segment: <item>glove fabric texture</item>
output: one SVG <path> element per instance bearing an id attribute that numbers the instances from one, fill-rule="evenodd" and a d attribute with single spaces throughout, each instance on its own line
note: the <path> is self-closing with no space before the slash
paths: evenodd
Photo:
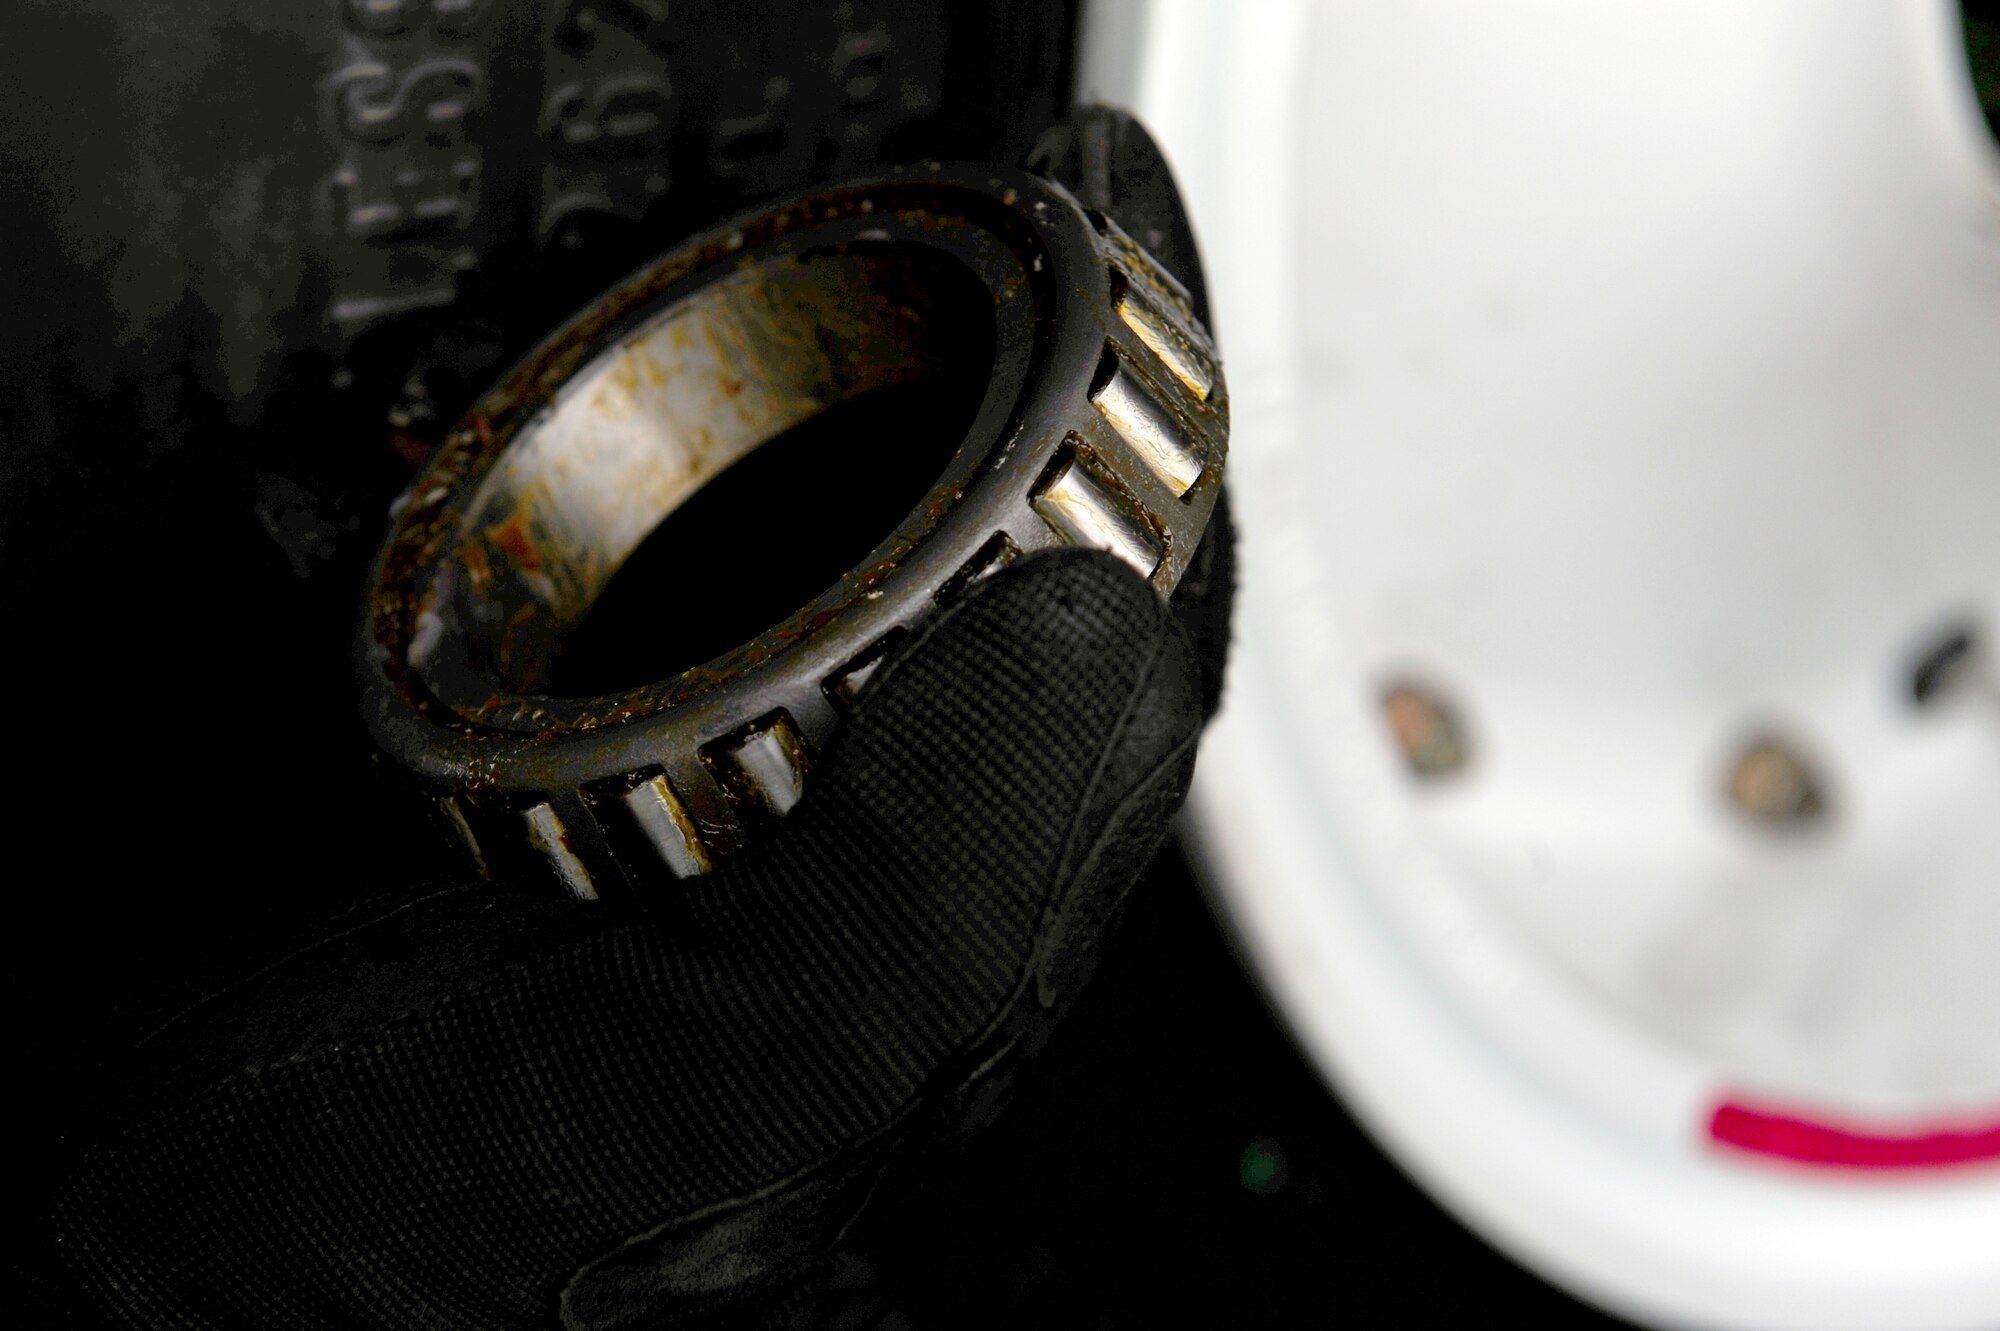
<path id="1" fill-rule="evenodd" d="M 484 883 L 440 885 L 291 927 L 101 1067 L 97 1120 L 81 1132 L 51 1220 L 62 1265 L 95 1312 L 115 1325 L 236 1328 L 608 1328 L 718 1324 L 775 1314 L 875 1191 L 957 1126 L 1082 977 L 1109 914 L 1158 846 L 1185 792 L 1203 710 L 1203 673 L 1187 630 L 1139 578 L 1104 554 L 1067 551 L 1021 561 L 932 618 L 869 687 L 805 798 L 768 849 L 661 894 L 638 916 L 510 895 Z M 1194 587 L 1219 581 L 1226 528 Z"/>

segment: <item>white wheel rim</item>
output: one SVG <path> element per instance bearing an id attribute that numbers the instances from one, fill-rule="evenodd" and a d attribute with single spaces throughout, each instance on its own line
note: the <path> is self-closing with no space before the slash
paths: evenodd
<path id="1" fill-rule="evenodd" d="M 1982 1327 L 2000 1323 L 2000 1168 L 1991 1162 L 1869 1169 L 1780 1161 L 1714 1140 L 1716 1106 L 1732 1100 L 1853 1130 L 1847 1151 L 1981 1155 L 2000 1128 L 2000 980 L 2000 837 L 2000 700 L 1966 694 L 1921 715 L 1895 690 L 1899 660 L 1944 622 L 2000 634 L 2000 173 L 1965 86 L 1954 13 L 1945 5 L 1770 3 L 1623 7 L 1217 3 L 1097 5 L 1086 18 L 1085 90 L 1134 107 L 1164 143 L 1193 205 L 1235 400 L 1231 466 L 1244 572 L 1229 696 L 1197 775 L 1195 819 L 1221 909 L 1309 1055 L 1418 1180 L 1502 1247 L 1580 1293 L 1648 1321 L 1719 1327 Z M 1798 738 L 1831 791 L 1825 826 L 1784 837 L 1737 819 L 1718 793 L 1730 753 L 1758 725 Z M 1469 717 L 1473 760 L 1460 782 L 1414 784 L 1384 734 L 1378 688 L 1399 667 L 1432 681 Z"/>

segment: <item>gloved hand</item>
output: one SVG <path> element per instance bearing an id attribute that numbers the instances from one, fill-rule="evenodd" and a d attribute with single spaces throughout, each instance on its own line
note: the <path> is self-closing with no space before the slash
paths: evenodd
<path id="1" fill-rule="evenodd" d="M 1217 685 L 1230 579 L 1227 517 L 1214 526 L 1172 609 L 1108 555 L 1069 551 L 1023 560 L 932 619 L 870 685 L 801 804 L 769 847 L 663 896 L 638 917 L 458 883 L 406 884 L 363 905 L 292 918 L 165 1012 L 126 1005 L 134 1040 L 104 1066 L 95 1121 L 74 1129 L 51 1224 L 67 1292 L 113 1325 L 270 1328 L 643 1326 L 724 1323 L 779 1314 L 872 1194 L 897 1187 L 934 1139 L 954 1133 L 1083 978 L 1107 919 L 1163 837 L 1187 786 L 1197 731 Z"/>

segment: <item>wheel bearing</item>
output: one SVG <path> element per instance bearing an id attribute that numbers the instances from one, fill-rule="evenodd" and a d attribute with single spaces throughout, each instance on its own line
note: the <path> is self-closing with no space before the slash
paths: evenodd
<path id="1" fill-rule="evenodd" d="M 361 632 L 365 715 L 380 752 L 411 774 L 488 876 L 549 878 L 586 900 L 708 871 L 798 801 L 809 767 L 868 678 L 920 615 L 1021 554 L 1072 544 L 1109 549 L 1167 595 L 1188 565 L 1218 495 L 1227 443 L 1228 399 L 1212 345 L 1180 283 L 1117 226 L 1050 181 L 1023 171 L 934 169 L 920 176 L 865 180 L 819 189 L 694 238 L 620 283 L 532 352 L 469 412 L 399 501 L 373 579 Z M 703 664 L 625 692 L 560 698 L 544 687 L 550 662 L 626 556 L 680 503 L 737 459 L 823 409 L 909 374 L 922 358 L 923 313 L 896 275 L 916 256 L 969 269 L 992 298 L 994 365 L 974 423 L 928 494 L 863 560 L 785 621 Z"/>

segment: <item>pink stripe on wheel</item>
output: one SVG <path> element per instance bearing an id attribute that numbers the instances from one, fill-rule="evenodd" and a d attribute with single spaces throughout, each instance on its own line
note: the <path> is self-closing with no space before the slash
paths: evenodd
<path id="1" fill-rule="evenodd" d="M 1725 1100 L 1714 1109 L 1707 1129 L 1711 1140 L 1740 1150 L 1816 1166 L 1872 1170 L 1927 1168 L 2000 1160 L 2000 1113 L 1976 1116 L 1975 1122 L 1936 1122 L 1910 1131 L 1835 1125 L 1787 1111 L 1778 1111 Z"/>

